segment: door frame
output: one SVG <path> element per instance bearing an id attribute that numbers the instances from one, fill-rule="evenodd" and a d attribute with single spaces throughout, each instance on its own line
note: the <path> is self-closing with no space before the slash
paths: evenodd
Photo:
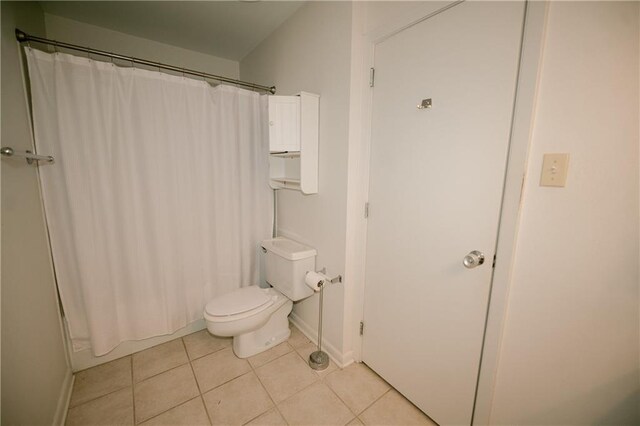
<path id="1" fill-rule="evenodd" d="M 367 32 L 367 3 L 353 2 L 352 43 L 348 167 L 346 241 L 343 348 L 345 360 L 362 361 L 362 339 L 360 327 L 364 312 L 367 223 L 364 212 L 365 204 L 368 200 L 373 91 L 370 87 L 370 70 L 374 65 L 374 54 L 376 45 L 403 30 L 458 5 L 461 1 L 445 2 L 422 2 L 396 16 L 386 18 L 386 22 Z M 496 247 L 496 263 L 492 279 L 472 421 L 474 425 L 489 424 L 493 394 L 498 366 L 503 329 L 505 322 L 512 267 L 520 217 L 522 193 L 526 176 L 531 135 L 535 116 L 537 93 L 543 50 L 549 1 L 525 1 L 524 24 L 508 155 Z M 371 210 L 375 215 L 375 205 Z"/>

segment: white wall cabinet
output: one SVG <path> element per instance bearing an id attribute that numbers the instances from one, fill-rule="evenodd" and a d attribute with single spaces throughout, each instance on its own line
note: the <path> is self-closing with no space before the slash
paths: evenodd
<path id="1" fill-rule="evenodd" d="M 269 114 L 270 179 L 271 187 L 275 189 L 289 189 L 298 190 L 306 194 L 313 194 L 318 192 L 318 136 L 319 114 L 319 95 L 306 92 L 301 92 L 294 96 L 269 96 L 268 108 Z"/>

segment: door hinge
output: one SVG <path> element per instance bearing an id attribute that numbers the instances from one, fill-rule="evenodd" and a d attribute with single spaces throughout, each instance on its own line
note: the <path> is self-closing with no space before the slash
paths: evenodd
<path id="1" fill-rule="evenodd" d="M 496 262 L 496 255 L 493 256 L 492 268 L 495 268 Z"/>
<path id="2" fill-rule="evenodd" d="M 372 68 L 370 68 L 370 76 L 369 85 L 370 87 L 374 87 L 375 79 L 375 70 L 372 66 Z"/>
<path id="3" fill-rule="evenodd" d="M 369 216 L 369 204 L 367 201 L 364 206 L 364 218 L 368 218 Z"/>
<path id="4" fill-rule="evenodd" d="M 362 320 L 360 323 L 359 333 L 361 337 L 362 336 L 364 331 L 364 323 Z"/>

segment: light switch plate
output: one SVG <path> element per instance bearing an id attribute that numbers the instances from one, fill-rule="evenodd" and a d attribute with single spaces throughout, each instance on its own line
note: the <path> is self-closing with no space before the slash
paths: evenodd
<path id="1" fill-rule="evenodd" d="M 543 165 L 540 183 L 540 186 L 560 187 L 564 187 L 566 183 L 569 160 L 569 154 L 565 153 L 543 154 Z"/>

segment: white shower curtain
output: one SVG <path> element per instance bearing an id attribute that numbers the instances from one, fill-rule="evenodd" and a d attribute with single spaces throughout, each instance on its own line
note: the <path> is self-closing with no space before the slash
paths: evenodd
<path id="1" fill-rule="evenodd" d="M 257 93 L 223 85 L 214 88 L 202 81 L 134 68 L 123 68 L 107 63 L 60 53 L 51 54 L 27 48 L 33 107 L 35 138 L 38 152 L 55 156 L 55 164 L 40 166 L 43 196 L 60 294 L 75 350 L 91 347 L 95 355 L 103 355 L 121 342 L 170 333 L 202 317 L 203 307 L 210 298 L 259 281 L 259 242 L 271 234 L 273 202 L 268 182 L 268 145 L 265 126 L 266 103 Z"/>

